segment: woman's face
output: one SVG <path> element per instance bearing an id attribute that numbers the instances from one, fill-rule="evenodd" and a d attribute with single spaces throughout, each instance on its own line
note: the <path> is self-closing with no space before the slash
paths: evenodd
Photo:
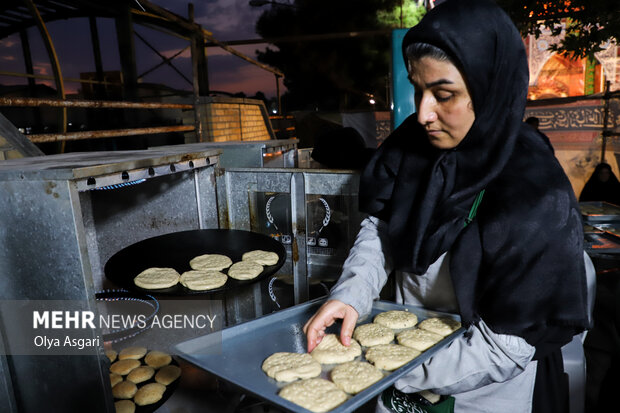
<path id="1" fill-rule="evenodd" d="M 415 100 L 419 123 L 426 129 L 430 143 L 440 149 L 450 149 L 456 147 L 464 138 L 470 129 L 475 119 L 472 101 L 465 81 L 458 68 L 448 61 L 443 61 L 428 57 L 409 61 L 409 77 L 415 89 Z"/>
<path id="2" fill-rule="evenodd" d="M 611 173 L 611 172 L 609 169 L 605 168 L 601 168 L 598 173 L 598 179 L 602 182 L 606 182 L 610 179 Z"/>

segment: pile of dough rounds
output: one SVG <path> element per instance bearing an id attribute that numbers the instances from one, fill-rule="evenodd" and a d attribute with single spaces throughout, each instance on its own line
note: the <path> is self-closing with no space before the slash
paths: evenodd
<path id="1" fill-rule="evenodd" d="M 134 285 L 144 289 L 161 289 L 173 287 L 178 283 L 191 290 L 198 291 L 207 291 L 222 287 L 226 282 L 228 277 L 239 280 L 250 280 L 259 276 L 263 271 L 263 266 L 275 265 L 279 260 L 279 255 L 274 252 L 262 250 L 253 250 L 242 254 L 242 260 L 234 263 L 230 257 L 220 254 L 205 254 L 197 256 L 190 260 L 189 264 L 192 270 L 180 274 L 173 268 L 152 267 L 143 271 L 134 278 Z M 228 269 L 228 274 L 221 272 Z"/>
<path id="2" fill-rule="evenodd" d="M 125 348 L 118 352 L 111 350 L 106 350 L 106 355 L 112 363 L 110 367 L 110 378 L 112 389 L 112 393 L 115 399 L 115 408 L 117 413 L 134 413 L 137 406 L 147 406 L 158 402 L 162 399 L 167 387 L 177 380 L 181 375 L 181 370 L 178 366 L 171 364 L 173 358 L 168 354 L 157 350 L 149 351 L 144 347 L 135 346 Z"/>
<path id="3" fill-rule="evenodd" d="M 391 372 L 405 365 L 461 327 L 461 323 L 449 317 L 434 317 L 428 318 L 419 323 L 417 315 L 408 311 L 392 310 L 377 314 L 372 323 L 359 325 L 355 328 L 350 346 L 343 346 L 337 334 L 327 334 L 310 354 L 288 353 L 282 352 L 271 355 L 263 362 L 262 369 L 269 376 L 280 382 L 293 382 L 282 388 L 278 395 L 313 412 L 326 412 L 345 402 L 349 397 L 366 389 L 384 378 L 387 372 Z M 318 377 L 322 371 L 321 365 L 326 365 L 330 380 Z M 361 345 L 364 349 L 364 360 L 355 359 L 363 354 Z M 429 392 L 430 396 L 435 396 L 434 401 L 439 397 Z M 393 343 L 396 334 L 397 344 Z"/>

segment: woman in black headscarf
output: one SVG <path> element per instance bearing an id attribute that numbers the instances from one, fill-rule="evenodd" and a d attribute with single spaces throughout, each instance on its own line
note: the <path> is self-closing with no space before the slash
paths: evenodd
<path id="1" fill-rule="evenodd" d="M 589 201 L 602 201 L 611 203 L 620 206 L 620 183 L 614 174 L 610 165 L 603 162 L 597 165 L 594 171 L 589 179 L 586 183 L 580 195 L 579 202 Z"/>
<path id="2" fill-rule="evenodd" d="M 403 39 L 403 54 L 415 92 L 417 112 L 404 121 L 380 147 L 362 174 L 360 185 L 360 209 L 369 214 L 344 265 L 343 272 L 329 299 L 304 327 L 310 352 L 337 318 L 342 319 L 341 340 L 347 346 L 358 318 L 367 315 L 392 269 L 397 277 L 397 301 L 460 314 L 466 333 L 394 384 L 398 392 L 384 393 L 379 409 L 404 411 L 403 395 L 426 389 L 454 397 L 456 412 L 566 412 L 567 397 L 560 348 L 588 326 L 585 267 L 592 271 L 591 263 L 583 251 L 581 217 L 571 185 L 550 149 L 523 120 L 528 81 L 528 68 L 522 39 L 508 16 L 491 0 L 449 0 L 430 11 Z"/>

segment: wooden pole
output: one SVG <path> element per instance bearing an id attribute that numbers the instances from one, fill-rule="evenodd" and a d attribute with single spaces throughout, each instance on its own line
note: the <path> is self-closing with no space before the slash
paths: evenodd
<path id="1" fill-rule="evenodd" d="M 65 92 L 63 78 L 57 54 L 48 30 L 33 0 L 22 0 L 31 13 L 44 42 L 51 64 L 57 91 L 57 95 L 59 99 L 65 100 Z M 66 133 L 67 123 L 67 113 L 66 108 L 62 108 L 58 116 L 59 130 L 62 133 Z M 64 152 L 64 144 L 61 144 L 60 153 Z"/>
<path id="2" fill-rule="evenodd" d="M 193 95 L 194 99 L 193 103 L 194 107 L 195 138 L 195 142 L 203 142 L 202 125 L 200 114 L 200 96 L 199 73 L 198 54 L 200 53 L 199 48 L 202 43 L 200 38 L 192 33 L 191 40 L 192 75 Z M 190 22 L 194 22 L 194 3 L 188 3 L 188 13 Z"/>
<path id="3" fill-rule="evenodd" d="M 101 55 L 101 51 L 99 35 L 97 26 L 96 17 L 90 15 L 89 20 L 91 38 L 93 49 L 93 54 L 95 65 L 96 74 L 96 78 L 98 82 L 103 82 L 104 80 L 102 60 Z M 102 84 L 94 85 L 94 90 L 96 91 L 95 96 L 97 99 L 101 99 L 105 97 L 105 88 Z"/>

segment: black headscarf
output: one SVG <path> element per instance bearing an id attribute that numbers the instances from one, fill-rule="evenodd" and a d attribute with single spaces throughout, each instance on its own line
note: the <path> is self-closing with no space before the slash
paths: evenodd
<path id="1" fill-rule="evenodd" d="M 597 165 L 594 171 L 589 179 L 586 183 L 580 195 L 579 201 L 605 201 L 616 205 L 620 205 L 620 183 L 614 173 L 610 165 L 603 162 Z M 609 179 L 604 182 L 600 180 L 599 175 L 602 169 L 605 169 L 609 171 Z"/>
<path id="2" fill-rule="evenodd" d="M 445 51 L 462 71 L 473 102 L 475 121 L 463 141 L 453 150 L 440 150 L 431 145 L 415 114 L 406 119 L 380 147 L 362 174 L 360 196 L 360 210 L 385 220 L 388 225 L 396 269 L 422 274 L 443 252 L 451 251 L 450 270 L 463 323 L 470 324 L 481 318 L 497 332 L 520 335 L 534 345 L 540 342 L 542 331 L 551 326 L 569 326 L 578 332 L 587 326 L 585 271 L 583 261 L 581 216 L 569 181 L 552 153 L 531 127 L 522 123 L 528 84 L 528 67 L 522 39 L 508 16 L 492 0 L 450 0 L 432 9 L 403 39 L 403 52 L 411 43 L 428 43 Z M 485 192 L 475 221 L 465 227 L 465 221 L 477 195 L 483 188 Z"/>

